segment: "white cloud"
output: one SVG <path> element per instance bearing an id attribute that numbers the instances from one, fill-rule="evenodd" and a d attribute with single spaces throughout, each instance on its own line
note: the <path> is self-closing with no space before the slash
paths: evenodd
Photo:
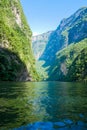
<path id="1" fill-rule="evenodd" d="M 38 32 L 33 32 L 33 36 L 39 35 L 38 34 Z"/>

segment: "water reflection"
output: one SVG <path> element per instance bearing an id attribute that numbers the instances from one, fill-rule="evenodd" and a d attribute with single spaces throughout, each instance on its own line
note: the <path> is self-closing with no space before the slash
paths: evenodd
<path id="1" fill-rule="evenodd" d="M 87 86 L 86 84 L 76 83 L 55 82 L 37 82 L 17 83 L 8 83 L 2 82 L 4 83 L 0 83 L 0 129 L 8 129 L 12 128 L 19 129 L 24 129 L 35 130 L 40 128 L 41 130 L 45 129 L 49 130 L 52 126 L 52 130 L 57 128 L 60 129 L 61 125 L 64 125 L 64 130 L 67 126 L 68 123 L 69 127 L 72 123 L 72 130 L 73 128 L 73 123 L 74 125 L 74 126 L 83 123 L 82 127 L 85 129 L 87 121 Z M 49 129 L 47 129 L 49 125 L 50 125 Z"/>

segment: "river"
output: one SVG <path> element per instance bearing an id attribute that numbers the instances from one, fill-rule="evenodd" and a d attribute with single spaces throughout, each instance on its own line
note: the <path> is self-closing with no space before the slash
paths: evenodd
<path id="1" fill-rule="evenodd" d="M 87 84 L 85 83 L 55 82 L 1 82 L 0 85 L 0 130 L 87 130 Z"/>

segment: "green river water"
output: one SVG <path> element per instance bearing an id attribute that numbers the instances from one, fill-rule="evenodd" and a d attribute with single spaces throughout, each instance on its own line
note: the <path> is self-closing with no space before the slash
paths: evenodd
<path id="1" fill-rule="evenodd" d="M 58 82 L 11 82 L 1 82 L 0 85 L 0 130 L 87 130 L 87 84 L 85 83 L 78 83 Z"/>

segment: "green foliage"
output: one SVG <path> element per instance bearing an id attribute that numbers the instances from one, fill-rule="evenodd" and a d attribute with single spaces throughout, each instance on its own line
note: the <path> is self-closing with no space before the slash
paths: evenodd
<path id="1" fill-rule="evenodd" d="M 0 48 L 0 81 L 4 81 L 2 80 L 7 81 L 16 81 L 20 79 L 21 75 L 21 71 L 24 69 L 26 71 L 27 71 L 26 66 L 24 64 L 17 55 L 17 54 L 10 51 L 6 49 Z"/>
<path id="2" fill-rule="evenodd" d="M 10 1 L 6 0 L 2 0 L 1 2 L 0 0 L 0 46 L 6 48 L 7 48 L 12 51 L 16 53 L 27 67 L 28 71 L 33 79 L 36 80 L 39 78 L 36 71 L 35 70 L 35 62 L 31 48 L 31 39 L 32 33 L 29 26 L 28 25 L 24 14 L 19 0 L 11 0 L 13 1 L 9 0 Z M 19 25 L 16 20 L 17 20 L 16 15 L 19 15 L 19 18 L 21 22 Z M 17 13 L 19 14 L 14 14 L 16 9 L 16 13 Z"/>
<path id="3" fill-rule="evenodd" d="M 63 19 L 60 23 L 60 24 L 54 32 L 50 35 L 50 40 L 49 38 L 48 43 L 43 53 L 40 58 L 40 60 L 44 60 L 45 64 L 41 67 L 48 68 L 47 70 L 43 69 L 47 72 L 48 77 L 47 80 L 56 80 L 63 81 L 70 80 L 67 75 L 73 63 L 76 58 L 81 52 L 81 51 L 87 47 L 87 7 L 83 7 L 78 10 L 72 15 L 68 18 L 67 19 Z M 84 80 L 85 78 L 86 77 L 82 78 L 83 77 L 79 76 L 81 78 L 77 78 L 74 74 L 73 79 L 74 81 L 79 80 Z M 85 70 L 86 72 L 86 66 L 85 68 L 83 67 Z M 80 71 L 78 71 L 79 75 L 80 75 Z M 74 73 L 73 71 L 72 73 Z M 86 74 L 82 74 L 84 75 Z M 76 77 L 76 79 L 74 78 Z M 72 81 L 72 78 L 71 79 Z"/>
<path id="4" fill-rule="evenodd" d="M 84 80 L 82 81 L 87 81 L 87 47 L 81 51 L 72 64 L 69 69 L 67 76 L 67 80 L 70 81 L 76 81 L 80 80 L 78 81 Z"/>
<path id="5" fill-rule="evenodd" d="M 86 76 L 87 78 L 87 72 L 85 75 L 84 72 L 85 70 L 86 73 L 87 69 L 86 59 L 87 57 L 86 53 L 87 49 L 87 39 L 85 39 L 80 42 L 74 44 L 74 43 L 70 45 L 66 48 L 58 52 L 56 56 L 56 59 L 53 65 L 51 67 L 50 65 L 49 72 L 49 76 L 48 80 L 55 80 L 70 81 L 85 80 Z M 81 69 L 83 69 L 80 71 L 79 72 L 78 69 L 78 61 L 80 62 L 82 66 L 79 65 L 79 70 Z M 83 55 L 82 55 L 83 53 L 82 54 L 83 51 L 81 50 L 85 50 L 85 54 Z M 73 69 L 74 63 L 75 61 L 76 63 L 76 65 Z M 80 56 L 82 56 L 84 57 L 83 60 L 82 60 Z M 78 60 L 77 56 L 78 58 L 79 56 L 79 60 L 76 61 L 77 58 Z M 83 73 L 83 77 L 82 78 L 81 73 Z M 73 71 L 75 71 L 76 69 L 77 73 Z M 83 72 L 81 72 L 81 71 L 83 70 Z M 75 75 L 80 75 L 78 76 Z M 55 74 L 55 78 L 54 76 Z"/>
<path id="6" fill-rule="evenodd" d="M 43 65 L 44 65 L 44 61 L 36 61 L 36 68 L 38 73 L 40 77 L 40 80 L 46 80 L 48 78 L 48 74 L 47 74 L 46 70 L 48 70 L 48 67 L 44 68 Z"/>
<path id="7" fill-rule="evenodd" d="M 50 37 L 48 41 L 48 43 L 43 53 L 40 58 L 40 60 L 45 60 L 46 64 L 47 66 L 48 64 L 48 66 L 52 64 L 56 57 L 56 53 L 74 42 L 79 42 L 85 38 L 87 38 L 87 7 L 82 7 L 84 8 L 81 8 L 78 10 L 68 18 L 62 20 L 56 30 L 54 30 L 54 31 L 50 36 Z"/>

